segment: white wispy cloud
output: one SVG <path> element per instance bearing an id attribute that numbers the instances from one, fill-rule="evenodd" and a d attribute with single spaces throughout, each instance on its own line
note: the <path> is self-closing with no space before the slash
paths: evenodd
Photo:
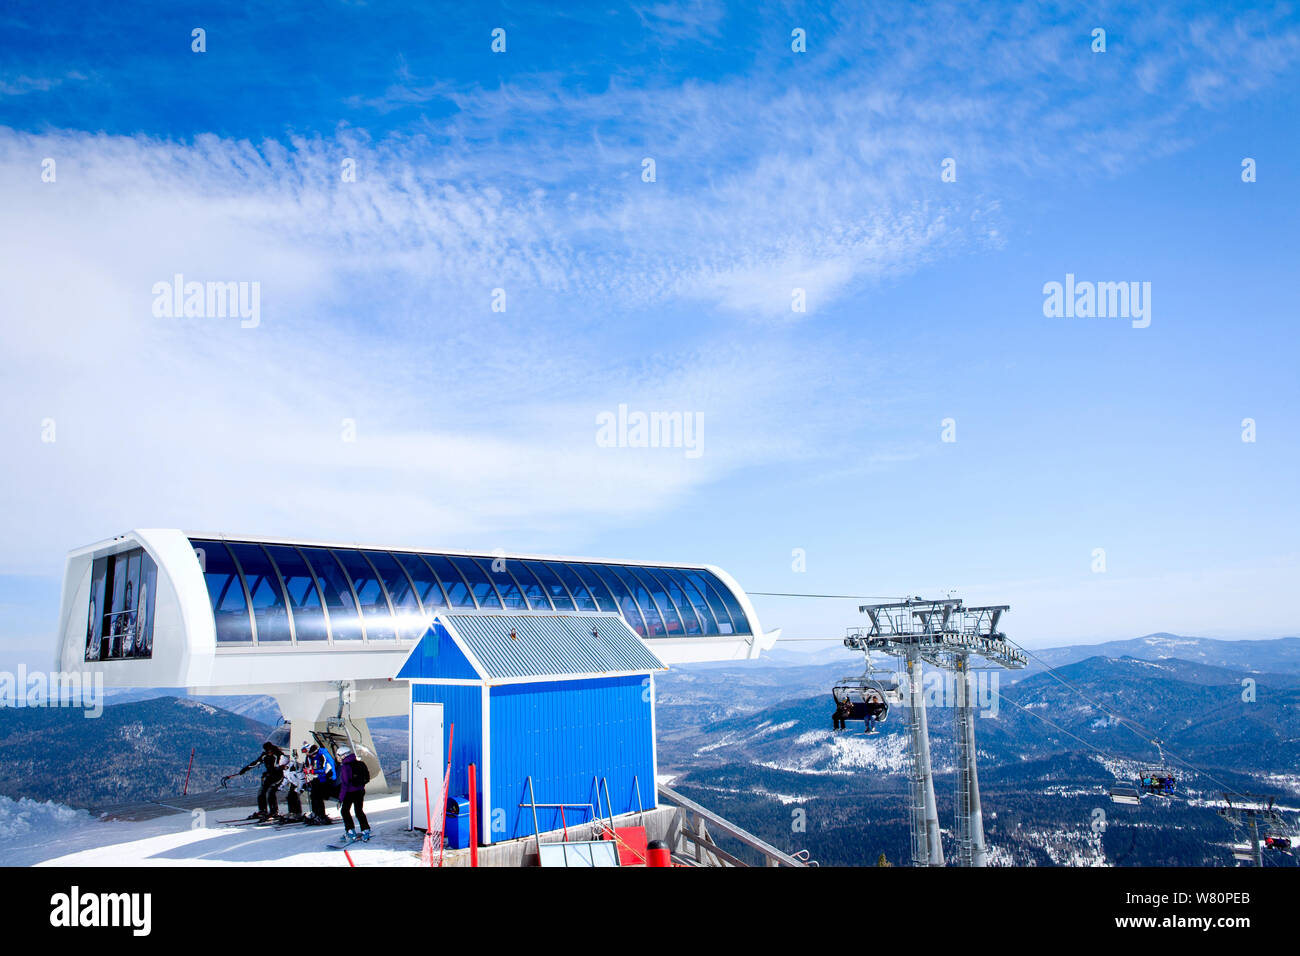
<path id="1" fill-rule="evenodd" d="M 0 475 L 0 494 L 19 505 L 6 514 L 0 568 L 29 568 L 32 549 L 50 552 L 133 525 L 205 524 L 208 528 L 414 540 L 581 535 L 670 510 L 696 490 L 745 468 L 824 457 L 843 439 L 842 409 L 869 406 L 871 381 L 818 317 L 827 308 L 937 258 L 1000 242 L 1009 226 L 1003 209 L 1025 175 L 1122 166 L 1193 109 L 1214 109 L 1295 64 L 1296 29 L 1265 16 L 1211 18 L 1192 27 L 1159 17 L 1104 63 L 1088 57 L 1086 21 L 1020 11 L 1008 24 L 985 12 L 958 28 L 938 13 L 862 12 L 809 32 L 814 52 L 794 67 L 663 87 L 614 82 L 601 93 L 574 93 L 555 77 L 526 77 L 492 90 L 399 72 L 383 94 L 353 102 L 384 114 L 435 100 L 453 105 L 453 117 L 375 139 L 348 127 L 333 137 L 255 143 L 204 135 L 189 141 L 66 130 L 35 134 L 0 128 L 0 196 L 10 225 L 0 235 L 0 280 L 7 292 L 0 344 L 7 410 L 2 437 L 13 458 Z M 647 409 L 701 411 L 707 421 L 704 457 L 596 448 L 595 415 L 622 402 Z M 151 287 L 179 272 L 192 280 L 260 281 L 263 326 L 241 331 L 234 320 L 154 318 Z M 686 23 L 666 8 L 646 8 L 645 22 L 716 40 L 717 17 Z M 959 189 L 938 181 L 943 157 L 958 157 Z M 792 288 L 807 289 L 809 313 L 791 313 Z M 57 421 L 58 441 L 39 442 L 42 419 Z M 57 183 L 40 182 L 43 158 L 58 162 Z M 339 182 L 344 158 L 357 161 L 358 182 Z M 507 290 L 507 313 L 489 311 L 494 288 Z M 357 442 L 340 441 L 342 418 L 357 420 Z M 657 182 L 640 181 L 644 156 L 657 160 Z"/>

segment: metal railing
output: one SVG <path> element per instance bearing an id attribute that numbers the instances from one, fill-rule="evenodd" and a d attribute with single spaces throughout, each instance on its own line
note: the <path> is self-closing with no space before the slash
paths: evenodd
<path id="1" fill-rule="evenodd" d="M 725 835 L 758 852 L 763 857 L 763 865 L 773 867 L 781 866 L 800 867 L 817 866 L 815 862 L 808 859 L 807 851 L 800 851 L 794 855 L 788 854 L 661 783 L 658 787 L 659 796 L 677 809 L 668 833 L 670 848 L 675 854 L 692 859 L 698 866 L 723 866 L 746 867 L 751 865 L 718 846 L 710 832 L 710 828 L 717 833 Z"/>

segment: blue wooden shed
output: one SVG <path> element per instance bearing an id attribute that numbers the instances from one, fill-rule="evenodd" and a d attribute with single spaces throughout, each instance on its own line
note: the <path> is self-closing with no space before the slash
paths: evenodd
<path id="1" fill-rule="evenodd" d="M 537 825 L 544 832 L 589 820 L 594 806 L 602 816 L 634 812 L 656 806 L 656 753 L 653 676 L 667 667 L 617 612 L 562 613 L 518 612 L 503 613 L 439 613 L 395 676 L 410 681 L 412 728 L 417 704 L 441 703 L 444 723 L 455 727 L 451 761 L 451 796 L 465 792 L 469 764 L 477 767 L 479 836 L 481 844 L 529 836 L 534 833 L 534 808 L 520 804 L 567 804 L 563 817 L 558 806 L 536 807 Z"/>

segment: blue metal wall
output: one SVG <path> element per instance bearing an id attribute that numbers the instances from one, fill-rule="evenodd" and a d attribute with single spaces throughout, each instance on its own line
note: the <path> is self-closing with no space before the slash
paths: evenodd
<path id="1" fill-rule="evenodd" d="M 430 679 L 457 679 L 480 680 L 479 676 L 441 622 L 437 622 L 427 631 L 395 677 L 399 679 L 425 678 Z"/>
<path id="2" fill-rule="evenodd" d="M 481 799 L 484 768 L 483 750 L 482 697 L 483 690 L 480 686 L 446 685 L 411 683 L 411 700 L 416 703 L 442 703 L 444 726 L 448 729 L 453 723 L 455 727 L 451 756 L 450 796 L 465 795 L 468 789 L 468 767 L 470 763 L 476 764 Z M 486 822 L 480 821 L 482 833 Z"/>
<path id="3" fill-rule="evenodd" d="M 499 821 L 504 810 L 504 830 L 493 829 L 493 841 L 532 835 L 534 826 L 531 810 L 517 805 L 529 801 L 526 779 L 531 774 L 537 803 L 598 803 L 593 778 L 606 777 L 615 815 L 639 810 L 635 785 L 638 781 L 645 809 L 655 805 L 653 726 L 647 676 L 631 676 L 493 686 L 490 690 L 491 816 Z M 542 831 L 561 828 L 559 810 L 537 811 Z M 587 822 L 592 814 L 581 809 L 565 810 L 568 823 Z M 608 809 L 603 791 L 599 801 L 602 814 Z"/>

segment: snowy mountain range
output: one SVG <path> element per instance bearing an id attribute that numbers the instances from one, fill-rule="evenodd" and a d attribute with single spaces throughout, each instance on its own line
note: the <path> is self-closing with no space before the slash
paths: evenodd
<path id="1" fill-rule="evenodd" d="M 1278 793 L 1288 805 L 1300 805 L 1300 639 L 1232 642 L 1160 634 L 1108 644 L 1037 651 L 1029 669 L 1002 676 L 997 711 L 976 722 L 986 826 L 995 862 L 1023 864 L 1232 864 L 1229 845 L 1240 836 L 1209 807 L 1223 789 Z M 656 680 L 660 771 L 681 791 L 786 850 L 808 849 L 823 864 L 873 864 L 881 853 L 895 863 L 908 859 L 905 783 L 908 758 L 902 729 L 904 709 L 897 706 L 879 735 L 831 731 L 829 689 L 838 678 L 862 672 L 861 662 L 843 650 L 832 662 L 785 659 L 676 667 Z M 247 762 L 280 714 L 270 698 L 189 698 L 161 690 L 115 693 L 98 721 L 69 710 L 0 710 L 0 760 L 11 771 L 0 779 L 0 795 L 95 809 L 129 801 L 164 800 L 188 785 L 191 794 L 214 790 L 220 778 Z M 1111 804 L 1106 789 L 1161 763 L 1152 737 L 1160 740 L 1183 793 L 1181 800 L 1129 809 Z M 941 822 L 951 823 L 954 786 L 951 709 L 937 705 L 929 714 Z M 405 753 L 404 718 L 373 723 L 386 764 Z"/>
<path id="2" fill-rule="evenodd" d="M 1002 678 L 998 714 L 979 719 L 976 728 L 987 831 L 996 862 L 1015 863 L 1232 865 L 1230 844 L 1240 837 L 1205 803 L 1217 801 L 1223 790 L 1279 793 L 1293 806 L 1300 806 L 1300 683 L 1297 640 L 1230 642 L 1152 635 L 1132 641 L 1038 652 L 1036 666 Z M 660 768 L 674 774 L 674 786 L 788 850 L 805 848 L 824 863 L 870 863 L 882 852 L 893 861 L 908 859 L 905 785 L 907 762 L 900 707 L 876 736 L 831 731 L 829 688 L 837 678 L 862 671 L 846 653 L 843 663 L 802 664 L 790 661 L 677 669 L 659 679 Z M 1107 790 L 1149 768 L 1169 766 L 1179 780 L 1184 799 L 1132 808 L 1112 805 Z M 930 728 L 941 821 L 951 824 L 954 786 L 951 709 L 940 706 L 930 710 Z M 803 831 L 792 831 L 792 813 L 802 813 Z M 1152 737 L 1166 748 L 1163 765 Z"/>

